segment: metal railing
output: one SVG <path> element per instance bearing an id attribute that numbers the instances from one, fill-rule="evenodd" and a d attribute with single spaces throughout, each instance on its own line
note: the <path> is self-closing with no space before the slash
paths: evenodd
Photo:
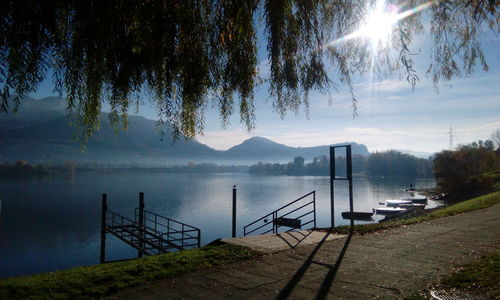
<path id="1" fill-rule="evenodd" d="M 200 229 L 184 223 L 171 219 L 162 216 L 144 209 L 144 193 L 139 193 L 139 207 L 135 209 L 134 221 L 108 209 L 107 200 L 107 194 L 102 194 L 101 209 L 101 228 L 100 263 L 106 263 L 106 234 L 110 233 L 129 245 L 138 250 L 138 258 L 143 257 L 143 255 L 151 255 L 160 254 L 173 251 L 200 247 L 200 241 L 201 233 Z"/>
<path id="2" fill-rule="evenodd" d="M 143 210 L 143 226 L 147 232 L 149 232 L 157 236 L 161 237 L 161 241 L 164 241 L 172 247 L 180 249 L 186 249 L 200 247 L 200 229 L 190 225 L 168 218 L 146 210 Z M 135 219 L 138 224 L 140 221 L 140 209 L 136 207 L 135 214 Z"/>
<path id="3" fill-rule="evenodd" d="M 304 229 L 305 226 L 312 224 L 312 228 L 316 228 L 316 203 L 315 191 L 313 191 L 291 202 L 264 216 L 245 226 L 244 227 L 244 236 L 260 231 L 259 234 L 278 233 L 278 229 L 281 227 L 292 227 L 290 230 L 297 228 Z M 303 204 L 298 202 L 312 196 L 312 200 Z M 290 226 L 282 225 L 286 223 L 292 224 Z"/>

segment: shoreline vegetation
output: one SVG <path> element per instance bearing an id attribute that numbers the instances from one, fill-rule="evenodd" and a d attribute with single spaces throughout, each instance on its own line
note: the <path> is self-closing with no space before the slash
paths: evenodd
<path id="1" fill-rule="evenodd" d="M 307 163 L 303 157 L 298 156 L 288 163 L 269 163 L 261 162 L 251 165 L 220 165 L 213 163 L 189 163 L 185 165 L 179 165 L 159 167 L 150 167 L 134 165 L 122 165 L 82 164 L 72 161 L 68 161 L 60 163 L 45 163 L 35 164 L 21 160 L 9 163 L 0 163 L 0 176 L 6 177 L 13 176 L 38 176 L 58 174 L 70 174 L 92 172 L 107 173 L 130 172 L 139 172 L 146 171 L 150 172 L 183 173 L 248 173 L 258 175 L 281 175 L 304 176 L 329 176 L 329 157 L 322 155 Z M 353 172 L 357 174 L 376 176 L 396 176 L 419 177 L 432 177 L 432 160 L 418 158 L 414 156 L 390 150 L 390 151 L 373 153 L 368 156 L 353 155 Z M 346 164 L 345 157 L 340 156 L 336 158 L 337 173 L 341 174 L 346 172 L 345 168 Z"/>
<path id="2" fill-rule="evenodd" d="M 53 299 L 96 298 L 112 294 L 121 289 L 135 286 L 160 279 L 174 277 L 185 273 L 240 260 L 250 259 L 259 256 L 247 248 L 223 244 L 218 246 L 208 245 L 197 249 L 181 251 L 172 253 L 127 261 L 90 266 L 84 266 L 65 270 L 19 277 L 9 278 L 0 280 L 0 298 L 33 299 Z M 355 234 L 365 234 L 394 227 L 408 225 L 488 207 L 500 203 L 500 190 L 461 202 L 429 213 L 425 215 L 409 219 L 375 224 L 355 225 Z M 331 229 L 323 229 L 341 233 L 345 233 L 349 228 L 344 226 Z"/>

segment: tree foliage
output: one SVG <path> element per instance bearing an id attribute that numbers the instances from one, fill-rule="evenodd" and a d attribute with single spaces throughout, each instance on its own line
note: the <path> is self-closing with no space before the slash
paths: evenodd
<path id="1" fill-rule="evenodd" d="M 172 125 L 177 132 L 190 136 L 203 131 L 205 109 L 211 100 L 218 107 L 223 126 L 227 123 L 230 116 L 238 111 L 242 122 L 251 130 L 254 124 L 253 89 L 263 80 L 269 82 L 269 92 L 275 108 L 281 115 L 308 106 L 308 94 L 312 91 L 328 93 L 339 80 L 352 90 L 351 75 L 372 69 L 378 74 L 399 69 L 413 85 L 418 79 L 412 62 L 411 43 L 415 35 L 422 31 L 422 13 L 418 12 L 398 21 L 389 45 L 377 45 L 375 52 L 366 40 L 335 42 L 356 30 L 374 1 L 348 0 L 210 0 L 117 1 L 35 0 L 5 0 L 0 2 L 0 66 L 1 112 L 17 110 L 23 95 L 35 91 L 43 80 L 52 75 L 55 91 L 67 97 L 69 110 L 85 128 L 86 138 L 99 126 L 99 114 L 103 103 L 109 103 L 111 109 L 110 120 L 125 127 L 127 112 L 133 106 L 139 107 L 142 93 L 149 94 L 156 104 L 160 122 Z M 442 0 L 434 2 L 427 14 L 432 25 L 431 33 L 434 38 L 432 62 L 428 70 L 434 81 L 472 73 L 477 63 L 487 70 L 480 42 L 481 31 L 486 28 L 499 32 L 499 18 L 494 0 Z M 270 67 L 270 78 L 260 78 L 257 61 L 259 43 L 267 45 L 267 57 Z M 417 0 L 388 0 L 403 12 L 427 1 Z M 338 80 L 330 77 L 329 66 L 338 72 Z M 265 31 L 264 41 L 260 41 L 257 32 L 262 27 Z"/>
<path id="2" fill-rule="evenodd" d="M 367 175 L 380 176 L 403 176 L 407 177 L 430 176 L 432 172 L 431 161 L 415 157 L 411 155 L 403 154 L 394 150 L 389 151 L 372 153 L 367 157 L 360 155 L 353 155 L 352 160 L 352 169 L 353 173 L 363 173 Z M 293 161 L 286 164 L 272 163 L 264 163 L 260 162 L 249 167 L 249 172 L 255 174 L 278 175 L 312 175 L 325 176 L 329 175 L 330 169 L 330 162 L 327 156 L 322 155 L 318 157 L 314 157 L 312 162 L 306 164 L 303 157 L 295 157 Z M 345 156 L 339 156 L 335 158 L 336 175 L 342 177 L 346 177 L 346 160 Z"/>
<path id="3" fill-rule="evenodd" d="M 432 173 L 431 163 L 429 160 L 420 158 L 393 150 L 371 153 L 367 160 L 366 167 L 367 172 L 372 175 L 393 176 L 408 176 L 412 177 L 419 176 L 430 176 Z"/>
<path id="4" fill-rule="evenodd" d="M 493 143 L 489 140 L 485 142 L 481 141 L 462 146 L 455 151 L 443 151 L 435 155 L 434 162 L 434 168 L 435 176 L 438 186 L 442 191 L 450 194 L 452 198 L 459 199 L 464 199 L 478 192 L 486 191 L 492 188 L 495 183 L 495 178 L 498 176 L 493 172 L 500 170 L 500 151 L 496 151 L 491 147 Z"/>
<path id="5" fill-rule="evenodd" d="M 494 145 L 496 148 L 496 149 L 500 151 L 500 128 L 498 129 L 496 129 L 491 135 L 491 140 Z"/>

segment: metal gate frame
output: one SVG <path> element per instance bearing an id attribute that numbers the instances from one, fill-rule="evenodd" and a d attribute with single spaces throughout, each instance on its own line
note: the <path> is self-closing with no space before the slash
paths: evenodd
<path id="1" fill-rule="evenodd" d="M 349 197 L 350 213 L 353 214 L 353 199 L 352 176 L 352 154 L 351 145 L 340 145 L 338 146 L 330 146 L 330 189 L 331 211 L 331 227 L 333 228 L 335 227 L 334 206 L 334 191 L 335 187 L 334 180 L 347 180 L 349 187 Z M 338 148 L 346 148 L 346 177 L 336 177 L 335 151 Z M 352 217 L 350 220 L 350 229 L 352 233 L 354 230 L 354 220 Z"/>

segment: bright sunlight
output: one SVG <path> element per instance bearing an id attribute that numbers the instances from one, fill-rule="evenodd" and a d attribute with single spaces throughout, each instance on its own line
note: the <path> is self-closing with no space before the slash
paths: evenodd
<path id="1" fill-rule="evenodd" d="M 376 46 L 380 43 L 386 44 L 390 38 L 395 25 L 398 21 L 425 9 L 432 5 L 434 1 L 428 1 L 407 11 L 398 13 L 398 7 L 392 4 L 386 4 L 385 0 L 377 1 L 376 5 L 368 8 L 368 12 L 366 18 L 361 24 L 358 30 L 343 37 L 330 42 L 326 47 L 332 47 L 341 42 L 344 41 L 357 38 L 368 38 L 371 42 L 372 47 Z"/>
<path id="2" fill-rule="evenodd" d="M 377 44 L 380 42 L 387 42 L 393 30 L 393 26 L 398 20 L 397 8 L 392 5 L 387 7 L 384 1 L 379 1 L 374 10 L 373 8 L 367 17 L 365 24 L 360 27 L 356 34 L 361 37 L 366 37 L 370 39 L 372 44 Z"/>

